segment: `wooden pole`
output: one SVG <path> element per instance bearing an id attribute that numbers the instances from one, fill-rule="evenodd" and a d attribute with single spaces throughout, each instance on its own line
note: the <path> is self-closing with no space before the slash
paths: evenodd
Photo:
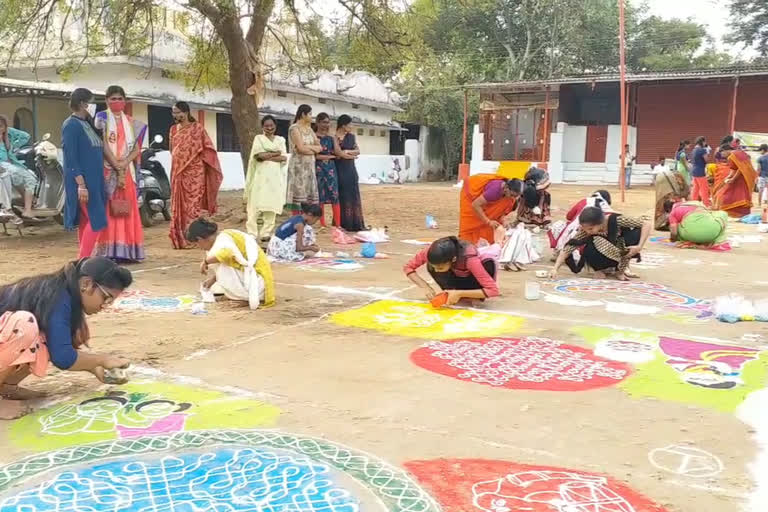
<path id="1" fill-rule="evenodd" d="M 468 90 L 465 89 L 464 94 L 463 117 L 463 128 L 462 151 L 462 164 L 466 164 L 467 135 L 468 121 Z"/>
<path id="2" fill-rule="evenodd" d="M 730 134 L 732 136 L 735 131 L 736 125 L 737 103 L 737 99 L 739 87 L 739 77 L 737 76 L 734 81 L 733 88 L 733 94 L 730 120 L 729 124 Z"/>
<path id="3" fill-rule="evenodd" d="M 619 45 L 620 67 L 620 89 L 621 123 L 620 164 L 619 182 L 621 193 L 621 202 L 625 203 L 625 170 L 626 158 L 625 147 L 627 143 L 627 128 L 626 96 L 625 41 L 625 9 L 624 0 L 619 0 Z"/>

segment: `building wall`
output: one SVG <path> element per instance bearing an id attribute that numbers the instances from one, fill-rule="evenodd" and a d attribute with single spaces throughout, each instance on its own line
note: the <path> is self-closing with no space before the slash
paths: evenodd
<path id="1" fill-rule="evenodd" d="M 33 112 L 37 111 L 37 137 L 39 138 L 46 133 L 50 133 L 52 143 L 58 146 L 61 144 L 61 126 L 63 122 L 71 114 L 67 100 L 61 99 L 35 98 L 36 109 L 33 105 L 33 100 L 29 97 L 24 97 L 12 98 L 0 98 L 0 113 L 6 115 L 11 123 L 13 123 L 14 114 L 18 108 L 26 108 Z"/>
<path id="2" fill-rule="evenodd" d="M 740 80 L 737 98 L 737 107 L 735 123 L 735 130 L 760 133 L 768 133 L 768 100 L 768 78 L 762 77 L 756 78 L 743 78 Z"/>

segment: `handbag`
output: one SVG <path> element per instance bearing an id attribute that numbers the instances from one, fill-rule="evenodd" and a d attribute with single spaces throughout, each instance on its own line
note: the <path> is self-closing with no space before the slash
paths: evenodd
<path id="1" fill-rule="evenodd" d="M 113 217 L 120 218 L 129 216 L 131 209 L 131 204 L 129 200 L 124 198 L 119 198 L 113 197 L 109 202 L 110 212 Z"/>

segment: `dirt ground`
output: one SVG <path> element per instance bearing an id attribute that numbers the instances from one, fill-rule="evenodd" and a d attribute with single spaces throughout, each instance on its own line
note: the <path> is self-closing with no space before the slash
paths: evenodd
<path id="1" fill-rule="evenodd" d="M 442 184 L 364 186 L 362 190 L 367 223 L 388 229 L 392 242 L 377 247 L 391 258 L 367 261 L 361 270 L 345 272 L 301 269 L 291 265 L 274 265 L 278 302 L 274 308 L 255 311 L 225 303 L 210 306 L 205 316 L 182 312 L 105 312 L 91 318 L 92 348 L 130 357 L 138 377 L 193 382 L 202 387 L 233 387 L 248 391 L 282 411 L 274 426 L 287 432 L 325 438 L 373 454 L 400 468 L 409 462 L 446 458 L 499 460 L 541 467 L 554 467 L 608 475 L 672 512 L 738 511 L 755 486 L 748 467 L 758 454 L 753 430 L 726 407 L 702 405 L 701 401 L 665 397 L 665 382 L 645 382 L 647 396 L 617 385 L 573 392 L 488 386 L 442 375 L 417 366 L 409 356 L 429 339 L 334 323 L 331 314 L 357 309 L 383 298 L 418 302 L 424 299 L 402 273 L 402 266 L 420 247 L 403 243 L 404 239 L 432 238 L 457 233 L 458 189 Z M 537 280 L 545 292 L 553 292 L 533 271 L 550 267 L 548 247 L 541 261 L 522 273 L 501 273 L 501 297 L 485 304 L 483 313 L 501 312 L 521 319 L 518 328 L 485 336 L 542 337 L 578 347 L 594 348 L 578 328 L 604 329 L 624 336 L 645 330 L 660 336 L 736 344 L 761 351 L 768 329 L 760 322 L 722 323 L 712 318 L 695 320 L 690 316 L 612 312 L 600 307 L 524 299 L 524 283 Z M 642 281 L 664 285 L 673 291 L 702 300 L 737 291 L 755 299 L 767 295 L 768 278 L 762 276 L 766 241 L 744 244 L 728 253 L 678 249 L 650 242 L 646 250 L 660 266 L 635 268 Z M 136 269 L 134 289 L 160 296 L 196 294 L 199 286 L 200 251 L 172 251 L 167 235 L 167 223 L 161 222 L 145 232 L 148 259 Z M 76 238 L 57 227 L 26 228 L 24 239 L 14 235 L 0 239 L 0 282 L 55 269 L 76 255 Z M 648 458 L 651 451 L 673 445 L 691 446 L 714 455 L 723 468 L 705 476 L 662 470 Z M 98 387 L 90 376 L 55 373 L 30 385 L 62 400 Z M 640 186 L 628 191 L 625 204 L 613 188 L 614 207 L 627 214 L 652 215 L 652 189 Z M 553 219 L 562 218 L 570 205 L 594 191 L 592 186 L 554 186 Z M 244 227 L 240 193 L 223 193 L 218 221 L 224 227 Z M 0 461 L 9 463 L 31 453 L 7 436 L 0 443 Z M 423 485 L 448 510 L 481 510 L 468 507 L 427 483 Z M 746 391 L 702 388 L 696 396 L 737 395 Z M 348 249 L 331 245 L 329 230 L 320 231 L 321 247 L 333 251 Z M 635 508 L 574 508 L 573 511 L 656 510 L 635 504 Z M 731 223 L 731 233 L 756 234 L 755 227 Z M 439 223 L 439 230 L 426 230 L 424 216 L 432 213 Z M 592 300 L 594 295 L 573 293 L 573 299 Z M 629 369 L 642 377 L 642 364 Z M 564 268 L 561 279 L 574 277 Z"/>

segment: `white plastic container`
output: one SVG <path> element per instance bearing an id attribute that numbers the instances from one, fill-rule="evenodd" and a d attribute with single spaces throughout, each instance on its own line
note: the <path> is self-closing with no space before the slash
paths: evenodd
<path id="1" fill-rule="evenodd" d="M 540 283 L 533 281 L 525 281 L 525 298 L 528 300 L 537 300 L 540 298 L 541 288 Z"/>

